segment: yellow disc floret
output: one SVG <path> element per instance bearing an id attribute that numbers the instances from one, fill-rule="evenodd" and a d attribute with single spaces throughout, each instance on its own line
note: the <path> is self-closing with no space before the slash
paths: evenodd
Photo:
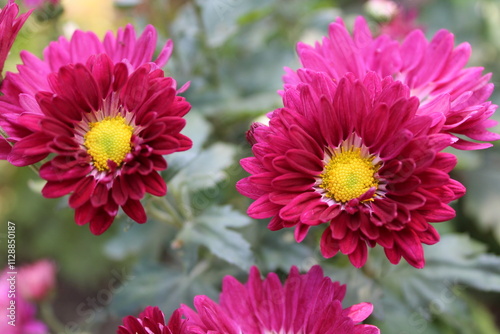
<path id="1" fill-rule="evenodd" d="M 133 131 L 133 127 L 127 124 L 122 116 L 107 117 L 102 120 L 97 122 L 89 123 L 90 130 L 84 135 L 84 145 L 87 149 L 87 151 L 92 158 L 93 163 L 97 170 L 102 171 L 109 170 L 108 164 L 108 160 L 112 160 L 119 166 L 123 161 L 125 157 L 131 150 L 131 139 Z"/>
<path id="2" fill-rule="evenodd" d="M 379 166 L 373 164 L 373 157 L 362 157 L 359 148 L 336 153 L 325 166 L 323 173 L 319 176 L 323 179 L 319 187 L 326 191 L 326 196 L 335 200 L 335 201 L 345 203 L 352 199 L 356 198 L 362 195 L 371 188 L 378 186 L 378 180 L 375 174 L 378 170 Z"/>

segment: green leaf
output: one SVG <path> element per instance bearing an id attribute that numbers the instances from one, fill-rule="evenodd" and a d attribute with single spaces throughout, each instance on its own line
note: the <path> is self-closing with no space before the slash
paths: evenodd
<path id="1" fill-rule="evenodd" d="M 186 185 L 191 192 L 212 187 L 222 180 L 226 177 L 225 169 L 230 166 L 233 162 L 236 151 L 235 146 L 221 142 L 217 142 L 201 152 L 179 171 L 175 177 L 171 181 L 172 187 L 179 188 Z"/>
<path id="2" fill-rule="evenodd" d="M 148 223 L 139 225 L 130 220 L 120 224 L 121 228 L 104 246 L 104 254 L 110 259 L 116 261 L 123 261 L 132 256 L 136 257 L 149 258 L 154 257 L 160 252 L 165 243 L 169 243 L 173 239 L 173 235 L 175 235 L 174 228 L 167 224 L 157 221 L 153 219 L 149 219 Z"/>
<path id="3" fill-rule="evenodd" d="M 255 246 L 255 253 L 260 267 L 269 272 L 274 271 L 281 270 L 285 272 L 289 271 L 291 266 L 297 266 L 300 268 L 307 268 L 316 263 L 312 249 L 302 244 L 297 243 L 294 238 L 293 233 L 287 230 L 273 231 L 268 230 L 265 225 L 255 227 L 258 231 L 259 236 L 253 243 Z M 260 221 L 255 224 L 264 224 Z"/>
<path id="4" fill-rule="evenodd" d="M 498 190 L 500 187 L 500 176 L 497 168 L 493 161 L 490 163 L 485 162 L 485 166 L 463 173 L 463 182 L 467 189 L 467 194 L 464 198 L 466 214 L 477 222 L 480 229 L 484 232 L 489 232 L 491 231 L 497 242 L 500 242 L 500 216 L 498 213 L 498 203 L 500 203 L 500 194 Z"/>
<path id="5" fill-rule="evenodd" d="M 204 211 L 191 222 L 186 222 L 184 227 L 176 238 L 186 247 L 190 247 L 202 245 L 206 247 L 215 255 L 222 259 L 243 269 L 247 270 L 254 262 L 252 253 L 250 249 L 250 244 L 243 237 L 240 232 L 230 229 L 232 227 L 242 227 L 250 223 L 251 219 L 237 211 L 233 210 L 230 206 L 213 206 Z"/>
<path id="6" fill-rule="evenodd" d="M 387 263 L 381 264 L 377 261 L 383 256 L 378 248 L 371 251 L 371 256 L 375 254 L 375 259 L 370 259 L 369 266 L 374 266 L 375 279 L 383 292 L 383 296 L 379 301 L 375 301 L 375 314 L 383 317 L 383 323 L 387 323 L 387 328 L 383 324 L 384 333 L 400 333 L 400 331 L 430 333 L 481 333 L 477 324 L 471 320 L 471 306 L 466 299 L 466 290 L 470 287 L 484 291 L 500 292 L 500 256 L 485 253 L 487 247 L 465 235 L 452 234 L 444 235 L 439 243 L 431 246 L 424 246 L 425 250 L 426 266 L 422 269 L 416 269 L 403 262 L 395 266 Z"/>
<path id="7" fill-rule="evenodd" d="M 166 267 L 158 264 L 144 263 L 139 265 L 119 289 L 119 291 L 114 295 L 110 309 L 120 316 L 136 314 L 144 309 L 148 305 L 157 306 L 167 315 L 171 314 L 182 303 L 191 304 L 195 295 L 206 295 L 216 300 L 218 293 L 214 287 L 219 282 L 220 278 L 212 275 L 205 275 L 204 273 L 208 268 L 206 263 L 201 263 L 190 272 L 186 272 L 176 266 Z"/>
<path id="8" fill-rule="evenodd" d="M 483 291 L 493 291 L 500 292 L 500 256 L 490 254 L 486 254 L 486 247 L 482 244 L 473 240 L 468 235 L 445 235 L 438 244 L 431 246 L 425 247 L 427 263 L 425 268 L 418 272 L 429 280 L 449 280 L 449 281 L 467 285 Z"/>

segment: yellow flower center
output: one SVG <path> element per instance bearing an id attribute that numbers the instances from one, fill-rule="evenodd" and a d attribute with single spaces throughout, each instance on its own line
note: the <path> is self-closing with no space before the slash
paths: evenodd
<path id="1" fill-rule="evenodd" d="M 122 116 L 107 117 L 99 122 L 89 123 L 90 129 L 84 136 L 84 145 L 92 158 L 94 166 L 100 171 L 104 171 L 109 170 L 108 164 L 108 160 L 113 160 L 118 166 L 122 163 L 125 157 L 131 150 L 131 138 L 133 131 L 133 127 L 127 124 Z"/>
<path id="2" fill-rule="evenodd" d="M 375 175 L 380 166 L 373 164 L 374 156 L 364 157 L 361 156 L 361 152 L 359 148 L 355 148 L 347 151 L 343 151 L 334 155 L 326 165 L 323 172 L 320 176 L 323 182 L 318 186 L 326 191 L 326 196 L 331 198 L 338 202 L 347 202 L 362 195 L 372 187 L 378 187 L 378 180 Z"/>

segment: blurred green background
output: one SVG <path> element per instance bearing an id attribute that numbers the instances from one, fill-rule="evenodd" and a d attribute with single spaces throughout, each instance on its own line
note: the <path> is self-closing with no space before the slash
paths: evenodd
<path id="1" fill-rule="evenodd" d="M 153 24 L 160 34 L 158 48 L 170 37 L 175 43 L 174 54 L 164 70 L 181 85 L 191 80 L 191 87 L 184 95 L 192 105 L 186 132 L 194 141 L 194 150 L 169 157 L 169 169 L 164 175 L 169 185 L 169 193 L 165 199 L 145 198 L 150 220 L 146 225 L 137 225 L 122 215 L 105 234 L 97 237 L 73 222 L 73 211 L 66 206 L 66 199 L 45 199 L 39 194 L 43 183 L 30 168 L 16 168 L 0 161 L 0 221 L 4 226 L 0 241 L 5 246 L 7 220 L 17 225 L 17 264 L 28 263 L 45 257 L 57 262 L 57 292 L 51 304 L 64 329 L 61 333 L 107 333 L 115 331 L 123 316 L 138 313 L 147 305 L 159 305 L 167 315 L 181 303 L 191 304 L 193 295 L 205 294 L 217 299 L 221 278 L 226 274 L 232 274 L 245 281 L 249 265 L 257 264 L 263 272 L 276 271 L 284 275 L 292 264 L 304 270 L 319 262 L 333 279 L 349 284 L 345 306 L 364 301 L 375 304 L 374 315 L 366 322 L 378 325 L 384 333 L 500 333 L 500 150 L 498 145 L 485 151 L 456 152 L 460 162 L 452 176 L 467 186 L 467 195 L 454 204 L 458 216 L 453 221 L 435 225 L 444 239 L 435 246 L 426 247 L 427 268 L 419 271 L 403 263 L 397 266 L 389 265 L 380 248 L 371 249 L 369 263 L 361 270 L 353 268 L 342 254 L 330 260 L 322 259 L 317 247 L 321 227 L 312 231 L 303 243 L 295 244 L 292 231 L 267 232 L 267 222 L 250 220 L 245 213 L 250 201 L 237 193 L 233 184 L 246 175 L 238 165 L 239 159 L 251 154 L 244 135 L 250 123 L 280 105 L 279 89 L 284 66 L 299 67 L 294 47 L 298 40 L 313 42 L 327 33 L 328 24 L 340 15 L 350 28 L 356 15 L 368 15 L 364 1 L 232 0 L 65 0 L 61 16 L 42 9 L 35 11 L 21 31 L 6 65 L 7 70 L 14 71 L 22 49 L 40 56 L 48 43 L 62 35 L 70 36 L 74 29 L 91 30 L 102 36 L 108 31 L 132 22 L 140 32 L 146 24 Z M 483 66 L 496 83 L 500 67 L 500 1 L 427 0 L 401 2 L 419 9 L 418 23 L 424 27 L 429 38 L 442 27 L 454 32 L 456 45 L 467 40 L 473 47 L 469 66 Z M 119 279 L 121 286 L 116 289 L 109 288 L 112 279 Z M 490 98 L 496 104 L 500 103 L 500 90 Z M 367 16 L 375 32 L 379 23 L 372 17 Z"/>

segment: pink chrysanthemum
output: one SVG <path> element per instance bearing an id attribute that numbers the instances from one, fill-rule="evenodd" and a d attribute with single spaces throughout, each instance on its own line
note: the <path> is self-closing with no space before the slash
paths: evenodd
<path id="1" fill-rule="evenodd" d="M 491 141 L 500 139 L 500 134 L 491 133 L 486 129 L 498 124 L 489 118 L 498 107 L 487 100 L 493 91 L 493 84 L 489 82 L 491 74 L 482 75 L 483 68 L 479 67 L 464 68 L 470 56 L 471 48 L 468 43 L 463 43 L 454 48 L 454 35 L 445 30 L 439 30 L 429 43 L 420 29 L 413 30 L 401 43 L 386 35 L 373 38 L 365 20 L 359 16 L 355 23 L 353 34 L 350 35 L 341 19 L 330 24 L 328 37 L 324 37 L 321 43 L 311 46 L 298 42 L 297 51 L 304 68 L 326 73 L 331 79 L 338 81 L 349 71 L 362 80 L 370 70 L 383 77 L 391 76 L 409 86 L 412 96 L 418 97 L 420 104 L 417 114 L 430 116 L 434 119 L 433 126 L 441 132 L 456 135 L 459 140 L 455 141 L 452 146 L 458 149 L 470 150 L 491 147 L 490 143 L 478 143 L 469 141 L 466 137 L 480 141 Z M 286 69 L 287 73 L 283 78 L 288 85 L 295 85 L 301 80 L 292 69 Z"/>
<path id="2" fill-rule="evenodd" d="M 432 133 L 433 118 L 426 115 L 416 115 L 419 105 L 418 99 L 410 96 L 410 89 L 400 82 L 388 77 L 382 80 L 372 71 L 361 80 L 350 74 L 340 80 L 338 84 L 323 73 L 299 69 L 298 75 L 302 83 L 287 89 L 283 94 L 284 107 L 271 113 L 269 126 L 259 125 L 249 135 L 255 143 L 251 148 L 255 157 L 242 159 L 241 166 L 252 175 L 238 182 L 237 187 L 240 193 L 255 200 L 247 211 L 250 216 L 257 219 L 273 217 L 268 227 L 272 230 L 295 226 L 295 237 L 298 242 L 303 240 L 311 226 L 325 224 L 326 228 L 321 239 L 321 252 L 326 257 L 332 257 L 339 251 L 348 255 L 354 266 L 361 267 L 367 261 L 367 246 L 373 247 L 377 244 L 383 246 L 390 261 L 396 265 L 402 256 L 413 266 L 420 268 L 425 264 L 422 243 L 435 244 L 440 236 L 429 222 L 442 222 L 454 217 L 456 212 L 446 204 L 464 195 L 465 189 L 461 184 L 451 179 L 448 174 L 456 164 L 455 155 L 439 152 L 455 140 L 448 134 Z"/>
<path id="3" fill-rule="evenodd" d="M 108 33 L 102 44 L 92 33 L 76 32 L 70 43 L 61 38 L 59 43 L 51 44 L 45 52 L 46 61 L 42 61 L 27 53 L 22 54 L 25 64 L 19 67 L 19 74 L 8 73 L 5 82 L 5 96 L 0 98 L 2 128 L 10 135 L 9 139 L 14 145 L 8 157 L 9 162 L 17 166 L 25 166 L 39 162 L 52 154 L 51 159 L 40 168 L 40 176 L 48 181 L 42 191 L 44 197 L 54 198 L 69 194 L 69 206 L 75 209 L 75 220 L 78 225 L 89 223 L 91 232 L 97 235 L 102 233 L 111 225 L 121 206 L 125 213 L 138 223 L 145 223 L 147 216 L 140 202 L 146 192 L 158 196 L 166 195 L 166 184 L 158 172 L 167 168 L 163 155 L 191 148 L 191 140 L 180 133 L 185 124 L 183 117 L 190 109 L 190 104 L 182 97 L 177 96 L 176 83 L 171 77 L 165 77 L 159 66 L 166 62 L 171 51 L 171 42 L 167 44 L 156 62 L 150 62 L 156 43 L 156 33 L 150 26 L 137 41 L 130 25 L 123 31 L 119 31 L 117 39 Z"/>
<path id="4" fill-rule="evenodd" d="M 157 307 L 148 306 L 139 316 L 138 319 L 132 316 L 128 316 L 123 319 L 123 325 L 118 327 L 117 334 L 179 334 L 186 333 L 185 328 L 185 320 L 181 319 L 181 313 L 178 309 L 174 312 L 166 325 L 163 312 Z"/>
<path id="5" fill-rule="evenodd" d="M 1 73 L 2 73 L 5 61 L 10 50 L 19 31 L 29 16 L 31 11 L 18 16 L 19 12 L 19 8 L 14 0 L 9 0 L 3 9 L 0 9 L 0 82 L 1 80 Z"/>
<path id="6" fill-rule="evenodd" d="M 35 99 L 27 100 L 32 109 L 32 113 L 21 117 L 34 133 L 23 138 L 15 144 L 9 158 L 10 162 L 19 166 L 31 164 L 45 158 L 52 152 L 56 155 L 41 167 L 40 176 L 48 181 L 42 191 L 44 197 L 55 198 L 71 193 L 69 204 L 75 211 L 75 221 L 80 225 L 90 223 L 90 231 L 97 235 L 102 233 L 109 227 L 121 206 L 125 213 L 138 223 L 146 222 L 146 214 L 140 202 L 146 192 L 160 197 L 166 194 L 166 184 L 158 172 L 167 168 L 163 155 L 191 148 L 191 141 L 179 132 L 185 125 L 184 115 L 189 111 L 190 105 L 185 99 L 176 95 L 175 80 L 163 76 L 163 71 L 150 64 L 146 64 L 129 74 L 125 63 L 114 64 L 106 54 L 89 58 L 87 65 L 79 64 L 62 67 L 57 74 L 50 74 L 49 79 L 53 92 L 39 92 Z"/>
<path id="7" fill-rule="evenodd" d="M 286 282 L 282 285 L 277 275 L 272 272 L 263 280 L 257 267 L 252 267 L 247 284 L 242 284 L 230 275 L 224 278 L 219 304 L 204 296 L 196 296 L 194 300 L 195 311 L 185 305 L 180 306 L 182 311 L 187 319 L 186 327 L 187 333 L 198 334 L 259 334 L 263 333 L 288 334 L 332 334 L 336 333 L 349 334 L 376 334 L 381 333 L 377 327 L 371 325 L 357 324 L 369 317 L 374 307 L 368 303 L 357 304 L 346 308 L 342 308 L 342 301 L 346 291 L 346 287 L 324 276 L 321 267 L 315 265 L 305 274 L 301 275 L 296 267 L 292 267 Z"/>

